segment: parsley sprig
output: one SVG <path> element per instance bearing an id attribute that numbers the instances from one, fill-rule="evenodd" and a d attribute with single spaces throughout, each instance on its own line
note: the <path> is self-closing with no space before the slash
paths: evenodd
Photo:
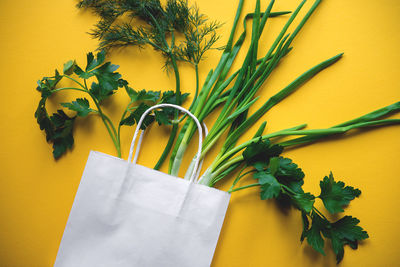
<path id="1" fill-rule="evenodd" d="M 261 200 L 275 199 L 278 201 L 288 203 L 300 211 L 303 223 L 303 228 L 300 240 L 306 240 L 315 250 L 324 255 L 325 240 L 330 240 L 333 252 L 336 254 L 337 264 L 343 259 L 344 253 L 344 246 L 348 244 L 351 248 L 356 249 L 360 240 L 361 241 L 369 237 L 362 227 L 358 225 L 360 221 L 356 218 L 351 216 L 344 216 L 338 220 L 334 221 L 330 221 L 322 212 L 315 207 L 315 202 L 316 198 L 321 199 L 327 211 L 331 214 L 337 214 L 343 212 L 343 207 L 349 205 L 350 201 L 360 196 L 361 191 L 350 186 L 346 186 L 342 181 L 335 181 L 332 172 L 320 182 L 321 193 L 317 196 L 304 191 L 302 187 L 304 183 L 305 173 L 291 159 L 280 156 L 284 148 L 276 144 L 271 144 L 269 139 L 263 140 L 260 138 L 255 142 L 251 143 L 242 153 L 244 164 L 228 192 L 233 192 L 253 187 L 260 187 L 260 196 Z M 240 180 L 250 174 L 257 182 L 239 187 L 235 187 Z M 243 173 L 246 169 L 251 168 L 247 172 Z"/>
<path id="2" fill-rule="evenodd" d="M 45 131 L 47 141 L 53 144 L 53 156 L 57 159 L 73 147 L 74 142 L 73 133 L 74 123 L 77 117 L 84 118 L 92 114 L 100 116 L 109 134 L 116 149 L 118 157 L 121 157 L 120 138 L 120 130 L 122 125 L 134 125 L 139 119 L 143 112 L 153 105 L 163 103 L 177 104 L 177 95 L 172 91 L 166 91 L 161 95 L 160 91 L 145 91 L 147 90 L 136 91 L 129 86 L 127 81 L 122 79 L 120 74 L 116 71 L 119 66 L 104 61 L 106 54 L 104 50 L 94 56 L 92 52 L 87 54 L 87 63 L 85 69 L 82 69 L 75 61 L 71 60 L 65 63 L 63 69 L 63 75 L 57 69 L 54 76 L 48 77 L 44 77 L 38 81 L 38 85 L 37 90 L 42 94 L 35 115 L 41 130 Z M 124 111 L 117 128 L 110 118 L 104 112 L 102 107 L 105 100 L 115 93 L 118 89 L 123 87 L 130 98 L 130 101 Z M 60 109 L 55 113 L 49 116 L 46 106 L 46 102 L 54 93 L 67 90 L 78 91 L 87 94 L 93 103 L 92 108 L 87 98 L 78 98 L 72 102 L 64 103 L 60 103 L 62 107 L 75 112 L 75 115 L 71 117 L 66 114 L 64 110 Z M 165 109 L 156 112 L 154 116 L 148 116 L 143 126 L 143 129 L 155 120 L 160 124 L 168 125 L 173 117 L 171 109 Z M 75 85 L 70 87 L 60 87 L 59 84 L 62 79 L 67 79 L 72 81 Z M 184 101 L 189 94 L 185 94 L 181 96 Z M 94 79 L 95 78 L 89 88 L 88 81 Z"/>

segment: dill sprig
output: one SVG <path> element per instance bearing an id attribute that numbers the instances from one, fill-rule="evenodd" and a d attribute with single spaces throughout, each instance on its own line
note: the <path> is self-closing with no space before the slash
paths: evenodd
<path id="1" fill-rule="evenodd" d="M 216 21 L 208 22 L 208 18 L 203 14 L 200 13 L 197 6 L 193 6 L 190 10 L 188 21 L 189 23 L 187 28 L 183 33 L 185 36 L 184 44 L 178 46 L 176 50 L 179 60 L 185 61 L 193 64 L 194 65 L 198 65 L 202 59 L 204 59 L 203 55 L 207 51 L 214 48 L 214 44 L 219 40 L 220 36 L 215 31 L 223 25 Z M 218 47 L 215 49 L 221 49 L 224 47 Z"/>
<path id="2" fill-rule="evenodd" d="M 109 50 L 113 48 L 132 46 L 137 46 L 143 49 L 147 44 L 163 54 L 166 60 L 165 67 L 173 66 L 173 60 L 189 62 L 194 65 L 198 65 L 207 50 L 212 49 L 219 37 L 216 31 L 221 25 L 219 22 L 215 21 L 208 22 L 207 16 L 199 12 L 198 6 L 189 6 L 187 1 L 181 0 L 168 0 L 164 6 L 157 0 L 122 0 L 118 1 L 104 0 L 83 0 L 78 3 L 78 8 L 86 8 L 91 10 L 101 18 L 95 25 L 90 34 L 95 38 L 99 40 L 99 49 Z M 185 37 L 179 43 L 175 38 L 177 34 L 181 34 Z"/>
<path id="3" fill-rule="evenodd" d="M 164 70 L 173 69 L 176 83 L 176 104 L 181 105 L 180 79 L 177 61 L 189 62 L 194 66 L 196 75 L 196 92 L 194 98 L 196 100 L 199 87 L 198 65 L 207 50 L 212 49 L 219 37 L 215 31 L 222 25 L 216 21 L 208 22 L 207 16 L 200 13 L 196 6 L 189 6 L 187 0 L 168 0 L 164 6 L 158 0 L 81 0 L 76 7 L 92 10 L 100 19 L 90 34 L 99 41 L 99 49 L 106 50 L 130 46 L 136 46 L 143 48 L 148 45 L 161 52 L 165 59 Z M 178 119 L 178 112 L 176 112 L 169 140 L 160 159 L 154 169 L 159 169 L 170 151 L 174 142 L 178 129 L 177 123 Z M 177 34 L 184 36 L 178 41 L 176 37 Z"/>

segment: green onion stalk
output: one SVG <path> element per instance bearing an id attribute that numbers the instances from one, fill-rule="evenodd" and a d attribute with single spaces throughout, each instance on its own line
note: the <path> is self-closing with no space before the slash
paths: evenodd
<path id="1" fill-rule="evenodd" d="M 189 109 L 201 122 L 218 107 L 221 107 L 217 119 L 212 126 L 203 143 L 201 158 L 203 159 L 210 150 L 223 136 L 227 134 L 222 147 L 217 156 L 202 176 L 199 183 L 209 186 L 214 186 L 216 182 L 229 175 L 244 162 L 243 156 L 237 154 L 259 139 L 259 136 L 236 146 L 238 139 L 268 111 L 277 104 L 283 100 L 316 74 L 340 60 L 343 52 L 318 64 L 305 72 L 276 94 L 270 98 L 258 109 L 249 115 L 249 108 L 259 99 L 255 96 L 276 68 L 278 64 L 292 49 L 291 45 L 295 38 L 321 2 L 321 0 L 316 0 L 291 34 L 286 32 L 297 16 L 307 0 L 303 0 L 293 12 L 271 12 L 275 0 L 271 1 L 263 13 L 260 9 L 260 0 L 256 4 L 255 11 L 246 15 L 243 20 L 243 31 L 234 43 L 235 33 L 239 23 L 244 0 L 240 0 L 230 35 L 227 43 L 215 70 L 210 70 L 200 91 Z M 399 119 L 380 119 L 389 113 L 399 111 L 399 102 L 392 105 L 339 125 L 325 129 L 303 130 L 306 124 L 264 135 L 260 135 L 262 140 L 285 136 L 301 136 L 294 139 L 280 143 L 285 148 L 297 145 L 309 144 L 327 136 L 343 134 L 353 129 L 360 128 L 396 124 L 400 123 Z M 176 142 L 171 154 L 169 165 L 169 173 L 177 176 L 185 152 L 189 143 L 195 132 L 195 125 L 193 121 L 187 120 L 180 131 Z M 291 13 L 289 18 L 272 44 L 265 55 L 259 58 L 258 49 L 261 35 L 270 18 L 285 15 Z M 233 71 L 232 66 L 247 34 L 246 29 L 246 22 L 252 18 L 251 41 L 241 66 L 238 70 Z M 193 167 L 192 161 L 185 176 L 186 180 Z"/>

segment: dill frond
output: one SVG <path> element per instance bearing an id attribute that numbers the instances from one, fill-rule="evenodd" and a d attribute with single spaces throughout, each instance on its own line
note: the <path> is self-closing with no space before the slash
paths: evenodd
<path id="1" fill-rule="evenodd" d="M 211 49 L 220 37 L 215 31 L 222 25 L 216 21 L 208 22 L 208 18 L 203 14 L 200 13 L 197 6 L 189 6 L 187 0 L 168 0 L 164 6 L 159 0 L 82 0 L 77 5 L 78 8 L 89 9 L 100 18 L 90 33 L 92 37 L 99 40 L 99 50 L 107 50 L 130 46 L 136 46 L 143 48 L 148 45 L 152 47 L 157 51 L 161 52 L 165 58 L 165 64 L 166 70 L 171 65 L 173 61 L 183 61 L 197 65 L 201 60 L 207 50 Z M 179 33 L 184 36 L 183 40 L 178 42 L 174 36 Z"/>

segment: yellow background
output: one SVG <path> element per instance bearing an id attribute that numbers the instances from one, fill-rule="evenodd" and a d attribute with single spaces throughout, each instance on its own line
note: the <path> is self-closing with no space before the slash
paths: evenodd
<path id="1" fill-rule="evenodd" d="M 61 69 L 64 62 L 75 58 L 80 65 L 85 65 L 86 53 L 95 49 L 98 42 L 86 35 L 97 18 L 88 12 L 81 12 L 75 8 L 76 0 L 4 1 L 0 1 L 0 73 L 1 77 L 0 104 L 1 119 L 0 124 L 0 266 L 52 266 L 89 151 L 96 150 L 115 155 L 113 144 L 99 118 L 93 116 L 79 121 L 76 127 L 74 150 L 57 161 L 53 160 L 50 146 L 39 129 L 33 115 L 40 97 L 35 89 L 37 80 L 44 76 L 53 75 L 55 68 Z M 400 100 L 399 81 L 400 76 L 399 29 L 400 2 L 396 0 L 369 1 L 361 0 L 325 0 L 294 42 L 294 49 L 282 62 L 263 88 L 258 105 L 310 67 L 340 52 L 345 52 L 343 59 L 318 75 L 266 115 L 269 132 L 307 122 L 310 128 L 327 127 L 358 116 Z M 344 138 L 325 141 L 311 146 L 290 150 L 286 154 L 302 167 L 306 175 L 304 189 L 318 195 L 320 179 L 331 171 L 339 179 L 362 190 L 362 195 L 347 208 L 346 213 L 358 217 L 371 237 L 355 251 L 346 248 L 342 266 L 398 266 L 400 259 L 398 248 L 400 217 L 399 213 L 400 177 L 400 125 L 354 133 Z M 306 244 L 300 244 L 301 220 L 297 210 L 282 212 L 273 201 L 260 201 L 257 189 L 250 189 L 233 194 L 213 262 L 213 267 L 228 266 L 335 266 L 334 255 L 330 252 L 324 257 L 316 253 Z M 162 58 L 151 50 L 129 49 L 113 53 L 108 59 L 121 66 L 119 72 L 137 89 L 165 90 L 174 88 L 174 80 L 161 70 Z M 220 45 L 226 42 L 236 8 L 236 0 L 197 0 L 202 12 L 225 23 L 220 32 L 223 36 Z M 147 139 L 157 137 L 160 142 L 147 142 L 139 160 L 144 165 L 153 166 L 167 137 L 166 130 L 153 128 Z M 122 108 L 128 101 L 124 93 L 117 93 L 107 111 L 114 120 L 120 117 Z M 182 87 L 184 92 L 194 92 L 194 76 L 192 67 L 181 65 Z M 286 18 L 272 18 L 263 39 L 263 44 L 269 45 Z M 199 67 L 202 82 L 209 69 L 215 67 L 220 52 L 214 50 Z M 294 10 L 299 0 L 277 0 L 274 10 Z M 127 157 L 127 151 L 133 129 L 124 127 L 122 140 L 123 156 Z M 253 10 L 256 1 L 247 0 L 243 11 L 249 12 Z M 53 102 L 69 100 L 73 95 L 59 95 Z M 209 164 L 215 150 L 206 159 Z M 220 186 L 226 190 L 230 181 Z M 245 138 L 254 134 L 255 126 Z M 260 44 L 260 53 L 266 48 Z"/>

